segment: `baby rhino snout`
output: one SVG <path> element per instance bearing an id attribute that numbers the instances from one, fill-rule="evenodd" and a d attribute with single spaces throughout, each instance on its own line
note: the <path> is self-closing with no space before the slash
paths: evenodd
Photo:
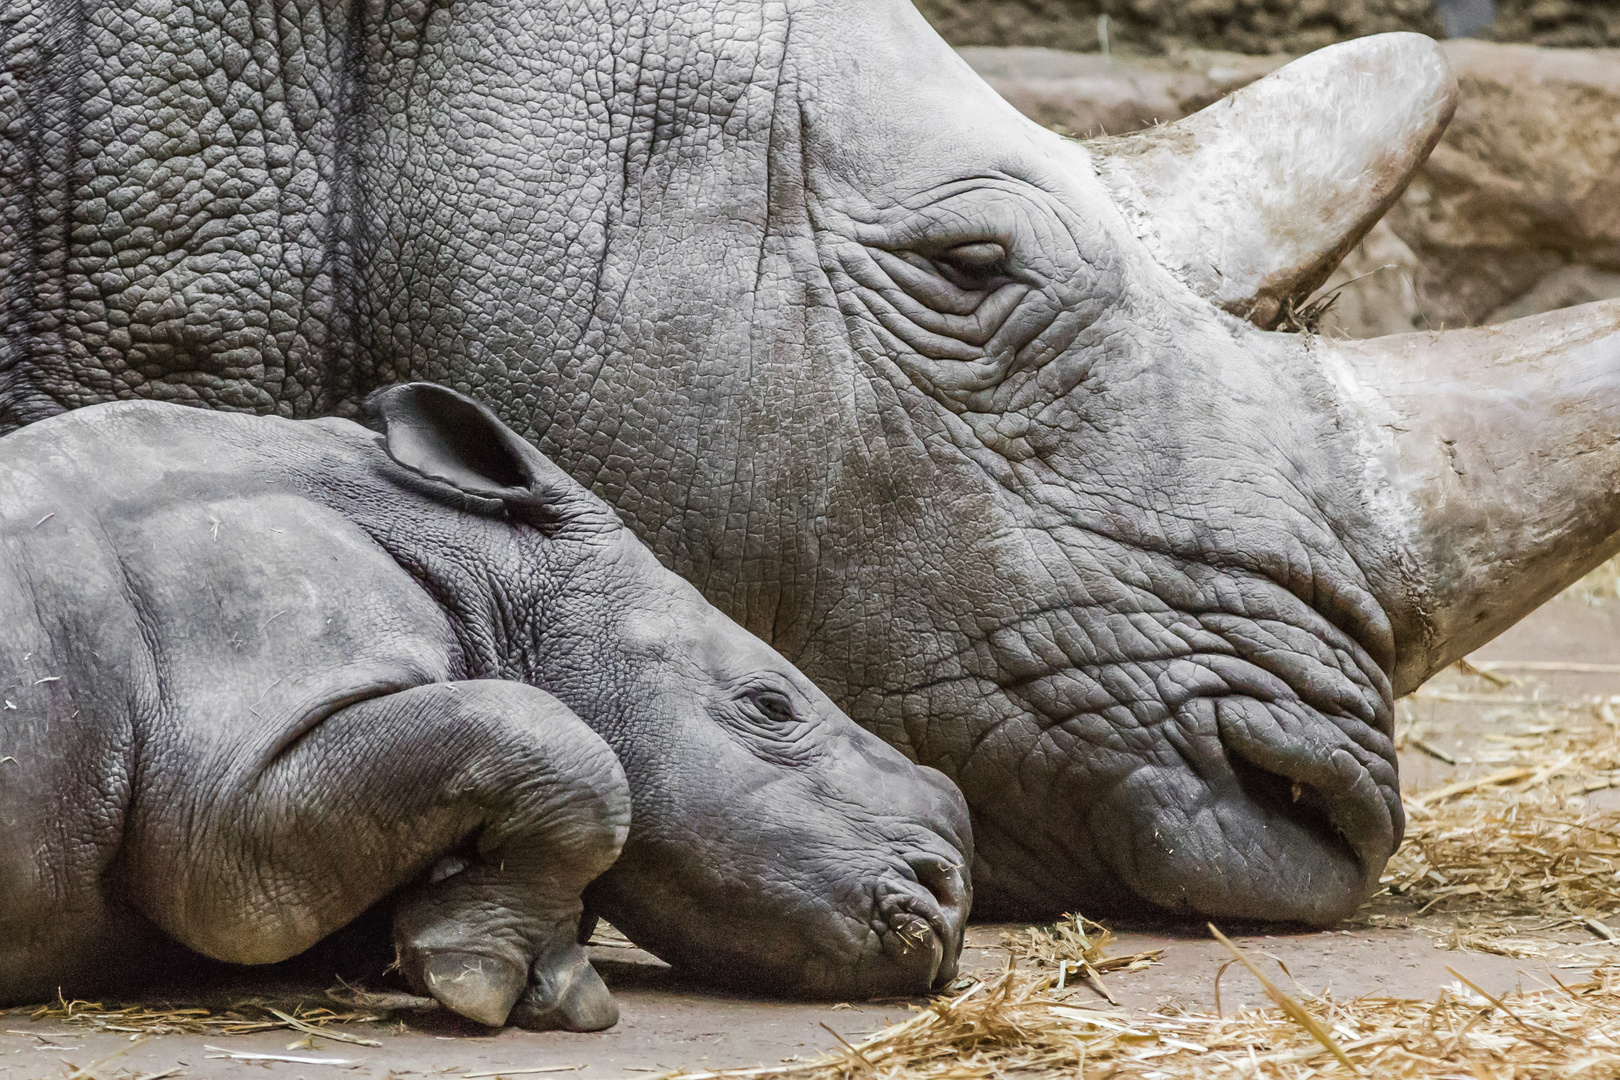
<path id="1" fill-rule="evenodd" d="M 884 955 L 896 968 L 897 981 L 909 992 L 944 987 L 955 979 L 971 902 L 971 890 L 961 866 L 932 855 L 908 859 L 906 870 L 880 887 L 876 907 L 876 928 Z"/>
<path id="2" fill-rule="evenodd" d="M 967 806 L 957 786 L 936 769 L 920 768 L 922 784 L 916 789 L 920 814 L 929 835 L 898 860 L 898 864 L 878 883 L 874 923 L 884 956 L 893 967 L 898 992 L 917 993 L 947 985 L 956 978 L 966 923 L 972 904 L 971 876 L 972 840 Z"/>

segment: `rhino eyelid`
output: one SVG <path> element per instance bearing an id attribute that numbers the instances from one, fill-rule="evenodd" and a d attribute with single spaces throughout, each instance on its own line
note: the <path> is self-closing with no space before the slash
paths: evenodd
<path id="1" fill-rule="evenodd" d="M 740 696 L 757 713 L 768 722 L 783 727 L 791 726 L 800 720 L 789 696 L 781 691 L 769 689 L 749 689 Z"/>
<path id="2" fill-rule="evenodd" d="M 972 241 L 954 246 L 941 252 L 939 258 L 954 267 L 981 272 L 987 272 L 999 268 L 1009 256 L 1004 244 L 994 241 Z"/>
<path id="3" fill-rule="evenodd" d="M 942 251 L 932 257 L 935 270 L 955 287 L 970 292 L 988 292 L 1012 280 L 1007 272 L 1008 251 L 1003 244 L 991 241 L 977 241 L 957 245 Z"/>

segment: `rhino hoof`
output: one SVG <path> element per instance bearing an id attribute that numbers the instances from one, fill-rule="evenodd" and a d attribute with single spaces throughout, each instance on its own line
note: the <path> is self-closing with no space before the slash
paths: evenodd
<path id="1" fill-rule="evenodd" d="M 619 1020 L 619 1010 L 610 992 L 578 946 L 559 950 L 552 956 L 542 956 L 534 965 L 532 987 L 514 1009 L 511 1016 L 511 1023 L 532 1030 L 598 1031 L 611 1027 Z"/>
<path id="2" fill-rule="evenodd" d="M 516 1002 L 523 993 L 527 981 L 522 968 L 507 961 L 488 956 L 458 951 L 434 951 L 423 956 L 421 968 L 423 987 L 446 1007 L 463 1016 L 482 1024 L 495 1027 L 504 1025 Z"/>

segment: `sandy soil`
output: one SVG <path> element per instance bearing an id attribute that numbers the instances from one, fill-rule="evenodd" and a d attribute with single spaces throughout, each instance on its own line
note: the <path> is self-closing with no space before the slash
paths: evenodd
<path id="1" fill-rule="evenodd" d="M 404 1022 L 354 1025 L 339 1029 L 383 1045 L 361 1046 L 280 1030 L 244 1036 L 140 1035 L 98 1031 L 59 1021 L 31 1021 L 23 1011 L 0 1015 L 0 1077 L 24 1080 L 155 1080 L 156 1076 L 279 1078 L 526 1076 L 562 1072 L 598 1078 L 648 1077 L 673 1069 L 768 1065 L 835 1046 L 834 1033 L 852 1040 L 906 1016 L 915 1003 L 811 1004 L 749 1000 L 709 993 L 685 985 L 654 957 L 633 948 L 598 946 L 592 955 L 620 1001 L 623 1018 L 613 1031 L 591 1035 L 484 1031 L 437 1014 L 409 1014 Z M 1549 957 L 1531 961 L 1455 950 L 1447 944 L 1458 913 L 1428 916 L 1385 900 L 1343 928 L 1320 933 L 1225 927 L 1241 946 L 1281 961 L 1304 992 L 1329 988 L 1340 997 L 1369 993 L 1428 998 L 1452 979 L 1448 965 L 1494 993 L 1578 976 L 1616 947 L 1572 934 L 1543 934 Z M 1199 1009 L 1214 1008 L 1215 976 L 1227 956 L 1200 925 L 1113 924 L 1119 938 L 1110 953 L 1164 949 L 1161 962 L 1140 972 L 1110 975 L 1107 986 L 1124 1006 L 1141 1008 L 1172 1002 Z M 1475 660 L 1620 664 L 1620 601 L 1592 604 L 1560 598 L 1477 654 Z M 1436 700 L 1433 693 L 1465 697 L 1479 686 L 1464 675 L 1448 673 L 1402 704 L 1408 722 L 1420 723 L 1425 743 L 1457 761 L 1454 765 L 1415 750 L 1401 757 L 1406 784 L 1426 788 L 1490 770 L 1469 701 Z M 1514 693 L 1566 697 L 1620 693 L 1620 674 L 1542 673 L 1523 677 Z M 981 925 L 970 929 L 965 972 L 995 971 L 1009 961 L 1004 937 L 1019 927 Z M 1250 977 L 1233 969 L 1220 982 L 1224 1008 L 1262 1004 L 1262 993 Z M 226 1055 L 277 1054 L 321 1060 L 282 1062 L 243 1060 Z M 1591 794 L 1594 806 L 1620 805 L 1620 790 Z M 324 987 L 308 983 L 300 989 L 317 1005 Z M 267 986 L 248 984 L 236 990 L 243 997 L 266 993 Z"/>

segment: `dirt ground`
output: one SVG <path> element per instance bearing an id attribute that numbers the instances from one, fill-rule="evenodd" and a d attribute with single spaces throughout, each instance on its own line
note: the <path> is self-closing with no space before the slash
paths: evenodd
<path id="1" fill-rule="evenodd" d="M 33 1020 L 25 1009 L 0 1014 L 0 1077 L 32 1080 L 155 1080 L 159 1077 L 255 1077 L 317 1080 L 321 1077 L 509 1077 L 562 1073 L 601 1078 L 651 1077 L 668 1071 L 768 1065 L 813 1055 L 907 1017 L 916 1002 L 898 1001 L 849 1005 L 771 1002 L 716 995 L 685 985 L 652 956 L 622 943 L 593 946 L 593 958 L 618 996 L 624 1018 L 613 1031 L 591 1035 L 484 1032 L 436 1013 L 402 1013 L 385 1022 L 341 1025 L 331 1030 L 381 1045 L 360 1045 L 283 1029 L 245 1035 L 143 1034 L 54 1019 Z M 1514 929 L 1520 958 L 1456 948 L 1471 916 L 1466 897 L 1420 911 L 1415 903 L 1384 895 L 1346 926 L 1322 933 L 1225 927 L 1241 948 L 1287 966 L 1283 984 L 1308 994 L 1327 989 L 1340 999 L 1367 994 L 1429 998 L 1453 979 L 1448 965 L 1493 994 L 1575 980 L 1620 948 L 1578 919 L 1522 919 Z M 1427 791 L 1490 773 L 1504 760 L 1498 749 L 1513 737 L 1490 709 L 1545 700 L 1601 702 L 1620 692 L 1620 600 L 1564 597 L 1554 601 L 1471 659 L 1496 671 L 1494 680 L 1450 670 L 1401 703 L 1402 779 L 1408 791 Z M 1109 974 L 1106 986 L 1126 1010 L 1178 1005 L 1189 1010 L 1214 1010 L 1217 971 L 1228 956 L 1202 926 L 1115 923 L 1111 954 L 1163 949 L 1160 961 L 1140 971 Z M 1014 926 L 976 925 L 970 929 L 964 976 L 998 971 L 1008 963 Z M 1235 968 L 1220 980 L 1224 1010 L 1265 1004 L 1253 978 Z M 302 992 L 311 1006 L 332 1005 L 313 984 L 300 988 L 243 986 L 241 998 L 270 994 L 287 1010 Z M 1600 787 L 1585 796 L 1593 810 L 1620 808 L 1620 787 Z M 305 1061 L 252 1060 L 253 1055 L 284 1055 Z"/>

